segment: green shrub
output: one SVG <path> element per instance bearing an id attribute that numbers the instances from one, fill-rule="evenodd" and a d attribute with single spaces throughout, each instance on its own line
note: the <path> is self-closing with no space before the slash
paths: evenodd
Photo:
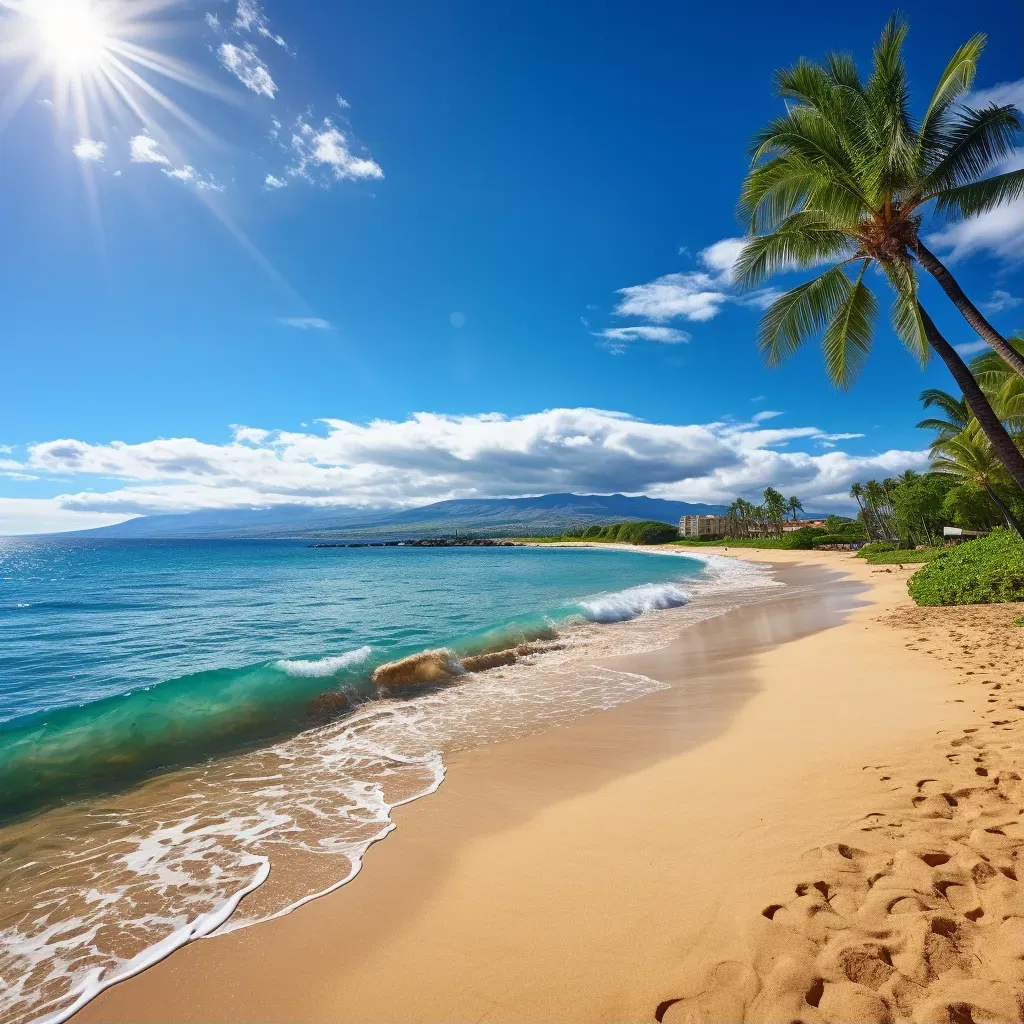
<path id="1" fill-rule="evenodd" d="M 878 551 L 866 557 L 867 562 L 872 565 L 903 564 L 930 562 L 948 549 L 931 547 L 920 550 L 912 549 L 899 549 L 884 551 Z"/>
<path id="2" fill-rule="evenodd" d="M 989 536 L 946 549 L 911 577 L 908 583 L 909 593 L 919 605 L 947 605 L 1012 602 L 1024 600 L 1024 543 L 1014 532 L 996 528 Z"/>
<path id="3" fill-rule="evenodd" d="M 855 543 L 863 538 L 849 535 L 848 533 L 823 533 L 815 538 L 812 546 L 816 548 L 824 545 L 835 544 L 844 544 Z"/>
<path id="4" fill-rule="evenodd" d="M 731 547 L 776 550 L 812 549 L 814 538 L 822 534 L 822 530 L 809 527 L 803 527 L 798 530 L 785 533 L 781 538 L 765 537 L 726 538 L 711 540 L 698 540 L 690 538 L 675 540 L 676 545 L 691 547 Z"/>
<path id="5" fill-rule="evenodd" d="M 871 555 L 882 552 L 889 552 L 903 549 L 901 545 L 893 542 L 872 542 L 859 549 L 856 557 L 867 558 Z"/>
<path id="6" fill-rule="evenodd" d="M 618 525 L 615 539 L 620 543 L 643 544 L 652 544 L 667 543 L 677 539 L 677 528 L 665 523 L 654 521 L 625 522 Z"/>

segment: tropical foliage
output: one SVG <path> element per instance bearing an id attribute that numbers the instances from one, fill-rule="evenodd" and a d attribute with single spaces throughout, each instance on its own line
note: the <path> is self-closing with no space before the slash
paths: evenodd
<path id="1" fill-rule="evenodd" d="M 990 536 L 945 550 L 910 579 L 908 589 L 915 602 L 924 605 L 940 605 L 1011 602 L 1024 600 L 1024 541 L 1015 533 L 1005 529 L 996 529 Z"/>
<path id="2" fill-rule="evenodd" d="M 976 34 L 955 52 L 941 75 L 922 118 L 912 117 L 902 48 L 908 26 L 896 16 L 888 22 L 875 49 L 871 76 L 863 82 L 850 55 L 833 53 L 821 64 L 805 60 L 776 74 L 777 92 L 786 100 L 787 112 L 771 121 L 752 141 L 752 167 L 742 187 L 739 209 L 752 234 L 737 263 L 736 278 L 751 286 L 777 272 L 831 265 L 817 276 L 785 293 L 764 312 L 758 343 L 769 364 L 781 362 L 812 336 L 821 335 L 826 368 L 835 385 L 850 388 L 871 352 L 879 305 L 869 285 L 868 270 L 875 269 L 885 276 L 895 295 L 891 319 L 897 336 L 922 365 L 934 350 L 950 370 L 992 450 L 1019 486 L 1024 487 L 1024 459 L 978 382 L 923 308 L 918 291 L 918 268 L 924 268 L 936 278 L 967 319 L 1011 371 L 1024 376 L 1024 357 L 993 329 L 922 240 L 919 232 L 924 212 L 955 218 L 981 214 L 1024 194 L 1024 168 L 986 176 L 1010 158 L 1021 126 L 1019 112 L 1011 105 L 990 105 L 978 111 L 959 103 L 972 84 L 986 37 Z"/>

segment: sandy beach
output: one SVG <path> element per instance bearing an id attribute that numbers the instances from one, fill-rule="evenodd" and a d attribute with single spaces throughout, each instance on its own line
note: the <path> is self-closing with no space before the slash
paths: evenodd
<path id="1" fill-rule="evenodd" d="M 743 559 L 772 562 L 795 593 L 693 625 L 667 649 L 617 660 L 616 667 L 672 683 L 670 688 L 547 732 L 457 754 L 438 793 L 395 811 L 396 832 L 368 853 L 362 875 L 340 890 L 278 920 L 189 945 L 141 975 L 103 993 L 75 1017 L 80 1021 L 415 1020 L 1001 1021 L 1021 1019 L 1024 901 L 1015 862 L 1024 792 L 1015 737 L 1024 703 L 1022 643 L 1008 627 L 1018 606 L 916 609 L 905 593 L 910 569 L 873 567 L 844 553 L 742 551 Z"/>

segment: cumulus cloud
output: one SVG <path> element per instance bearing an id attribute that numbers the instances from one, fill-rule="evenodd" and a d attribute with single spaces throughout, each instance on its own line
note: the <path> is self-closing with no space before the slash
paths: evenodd
<path id="1" fill-rule="evenodd" d="M 677 329 L 661 326 L 645 325 L 619 328 L 610 328 L 597 332 L 597 336 L 603 339 L 605 346 L 614 352 L 623 352 L 632 341 L 643 340 L 668 344 L 677 344 L 689 341 L 691 336 L 685 332 Z M 589 326 L 588 322 L 584 319 L 584 325 Z"/>
<path id="2" fill-rule="evenodd" d="M 1014 308 L 1024 303 L 1024 299 L 1012 295 L 1004 290 L 997 289 L 993 291 L 991 298 L 987 302 L 981 303 L 981 308 L 987 312 L 993 313 L 997 313 Z"/>
<path id="3" fill-rule="evenodd" d="M 326 118 L 317 126 L 301 115 L 296 121 L 290 144 L 293 162 L 287 169 L 287 174 L 312 182 L 318 177 L 324 183 L 343 180 L 380 179 L 384 176 L 381 167 L 372 159 L 355 155 L 352 151 L 350 137 L 337 127 L 330 118 Z"/>
<path id="4" fill-rule="evenodd" d="M 773 289 L 765 289 L 744 293 L 735 288 L 735 265 L 746 244 L 743 238 L 725 238 L 707 247 L 697 255 L 703 270 L 666 274 L 650 282 L 619 289 L 620 300 L 613 311 L 620 316 L 639 316 L 661 323 L 674 319 L 703 322 L 713 319 L 728 302 L 767 308 L 781 293 Z"/>
<path id="5" fill-rule="evenodd" d="M 151 163 L 165 165 L 169 165 L 171 160 L 162 152 L 157 141 L 147 134 L 140 134 L 131 138 L 129 142 L 129 153 L 131 161 L 137 163 Z"/>
<path id="6" fill-rule="evenodd" d="M 287 432 L 237 425 L 230 441 L 219 445 L 190 438 L 168 438 L 136 443 L 95 444 L 68 438 L 32 445 L 20 467 L 34 474 L 112 479 L 122 485 L 105 493 L 89 491 L 61 495 L 61 509 L 124 514 L 277 504 L 388 506 L 419 504 L 454 497 L 525 495 L 556 491 L 645 493 L 692 500 L 723 501 L 754 494 L 770 484 L 811 499 L 843 495 L 854 480 L 927 467 L 927 452 L 893 451 L 858 457 L 836 449 L 820 455 L 786 448 L 791 445 L 854 436 L 828 433 L 815 427 L 767 428 L 758 423 L 671 424 L 646 422 L 618 412 L 575 407 L 513 417 L 496 414 L 450 416 L 420 412 L 401 422 L 378 420 L 363 424 L 337 419 L 324 420 L 320 431 Z"/>
<path id="7" fill-rule="evenodd" d="M 295 318 L 279 318 L 278 322 L 283 325 L 305 330 L 329 330 L 332 326 L 330 322 L 324 319 L 317 317 L 299 317 Z"/>
<path id="8" fill-rule="evenodd" d="M 928 244 L 940 251 L 948 262 L 955 262 L 976 254 L 985 253 L 1010 262 L 1018 262 L 1024 252 L 1024 197 L 971 218 L 953 223 L 927 237 Z M 993 175 L 1024 168 L 1024 148 L 1018 148 L 1009 159 L 992 171 Z"/>
<path id="9" fill-rule="evenodd" d="M 264 183 L 264 190 L 275 190 L 283 188 L 287 186 L 287 182 L 284 180 L 268 173 L 265 178 Z"/>
<path id="10" fill-rule="evenodd" d="M 254 46 L 250 42 L 240 46 L 230 43 L 222 43 L 218 49 L 218 54 L 221 64 L 251 91 L 271 99 L 275 97 L 277 87 L 268 67 L 259 56 Z"/>
<path id="11" fill-rule="evenodd" d="M 74 147 L 72 151 L 75 157 L 84 162 L 98 162 L 102 161 L 107 149 L 107 144 L 104 142 L 82 137 Z"/>

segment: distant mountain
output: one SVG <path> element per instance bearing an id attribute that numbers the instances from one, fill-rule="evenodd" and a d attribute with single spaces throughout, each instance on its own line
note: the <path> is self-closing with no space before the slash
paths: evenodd
<path id="1" fill-rule="evenodd" d="M 537 497 L 488 499 L 456 499 L 400 511 L 341 507 L 327 508 L 289 505 L 258 509 L 212 510 L 140 517 L 117 525 L 76 532 L 72 536 L 118 539 L 266 539 L 367 540 L 412 539 L 450 535 L 455 533 L 494 536 L 545 535 L 590 525 L 635 520 L 656 520 L 675 524 L 683 514 L 716 514 L 724 511 L 726 506 L 688 503 L 640 496 L 552 494 Z"/>

